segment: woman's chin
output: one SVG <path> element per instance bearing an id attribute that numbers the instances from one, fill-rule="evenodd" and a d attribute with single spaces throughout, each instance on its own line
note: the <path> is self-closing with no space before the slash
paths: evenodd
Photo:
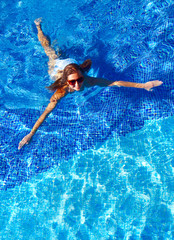
<path id="1" fill-rule="evenodd" d="M 80 91 L 82 89 L 80 88 L 71 88 L 71 91 Z"/>

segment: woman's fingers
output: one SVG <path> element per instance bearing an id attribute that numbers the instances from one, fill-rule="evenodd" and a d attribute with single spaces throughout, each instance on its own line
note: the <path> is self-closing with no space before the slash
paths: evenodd
<path id="1" fill-rule="evenodd" d="M 19 150 L 26 144 L 28 144 L 31 138 L 28 134 L 27 136 L 24 137 L 21 141 L 18 146 L 18 150 Z"/>
<path id="2" fill-rule="evenodd" d="M 26 141 L 24 139 L 19 143 L 18 150 L 20 150 L 26 143 Z"/>

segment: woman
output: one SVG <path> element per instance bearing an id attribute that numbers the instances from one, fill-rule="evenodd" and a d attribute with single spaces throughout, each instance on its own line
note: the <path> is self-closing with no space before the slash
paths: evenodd
<path id="1" fill-rule="evenodd" d="M 162 82 L 157 80 L 144 83 L 138 83 L 119 81 L 109 81 L 105 79 L 90 77 L 85 74 L 90 68 L 92 63 L 89 59 L 85 61 L 80 65 L 73 59 L 69 58 L 64 60 L 60 60 L 58 55 L 56 54 L 54 49 L 50 45 L 48 38 L 43 34 L 41 27 L 41 18 L 34 20 L 38 31 L 38 38 L 42 45 L 46 54 L 49 58 L 48 66 L 49 70 L 48 71 L 51 77 L 55 82 L 47 88 L 55 92 L 51 98 L 50 102 L 43 113 L 36 122 L 34 126 L 29 134 L 25 136 L 19 144 L 18 149 L 21 149 L 26 143 L 27 145 L 39 127 L 48 115 L 55 107 L 59 100 L 66 95 L 71 92 L 83 90 L 84 87 L 89 87 L 97 85 L 105 87 L 106 86 L 119 86 L 138 88 L 143 88 L 149 91 L 154 87 L 161 86 Z"/>

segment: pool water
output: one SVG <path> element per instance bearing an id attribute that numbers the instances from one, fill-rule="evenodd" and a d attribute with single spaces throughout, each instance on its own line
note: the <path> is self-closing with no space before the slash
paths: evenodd
<path id="1" fill-rule="evenodd" d="M 102 1 L 86 0 L 82 2 L 75 0 L 70 2 L 66 0 L 56 2 L 52 0 L 38 1 L 27 1 L 1 1 L 0 6 L 1 10 L 0 21 L 1 65 L 0 88 L 0 129 L 0 235 L 0 239 L 93 239 L 109 240 L 114 239 L 138 239 L 147 240 L 166 239 L 172 240 L 174 236 L 173 226 L 174 204 L 173 177 L 174 173 L 173 144 L 174 78 L 173 64 L 174 44 L 173 24 L 174 20 L 174 2 L 169 0 L 159 1 L 114 1 L 108 0 Z M 80 62 L 87 58 L 91 58 L 94 63 L 89 75 L 103 77 L 108 79 L 141 82 L 157 79 L 164 81 L 163 85 L 150 92 L 140 89 L 114 88 L 102 88 L 96 87 L 66 96 L 49 116 L 34 136 L 30 144 L 18 151 L 18 143 L 30 130 L 47 105 L 51 96 L 50 92 L 45 89 L 51 82 L 47 72 L 47 58 L 37 38 L 37 32 L 33 21 L 39 17 L 43 17 L 43 30 L 52 39 L 52 44 L 57 50 L 59 46 L 63 57 L 69 57 L 74 58 Z"/>

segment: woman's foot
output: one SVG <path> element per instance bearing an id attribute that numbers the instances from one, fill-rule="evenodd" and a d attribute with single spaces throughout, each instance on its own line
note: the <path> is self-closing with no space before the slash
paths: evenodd
<path id="1" fill-rule="evenodd" d="M 146 89 L 148 91 L 152 91 L 152 88 L 157 87 L 163 84 L 163 82 L 158 80 L 153 80 L 155 81 L 150 81 L 145 83 L 144 86 L 145 84 L 144 89 Z"/>
<path id="2" fill-rule="evenodd" d="M 34 22 L 36 26 L 40 26 L 41 22 L 42 22 L 42 18 L 37 18 Z"/>

